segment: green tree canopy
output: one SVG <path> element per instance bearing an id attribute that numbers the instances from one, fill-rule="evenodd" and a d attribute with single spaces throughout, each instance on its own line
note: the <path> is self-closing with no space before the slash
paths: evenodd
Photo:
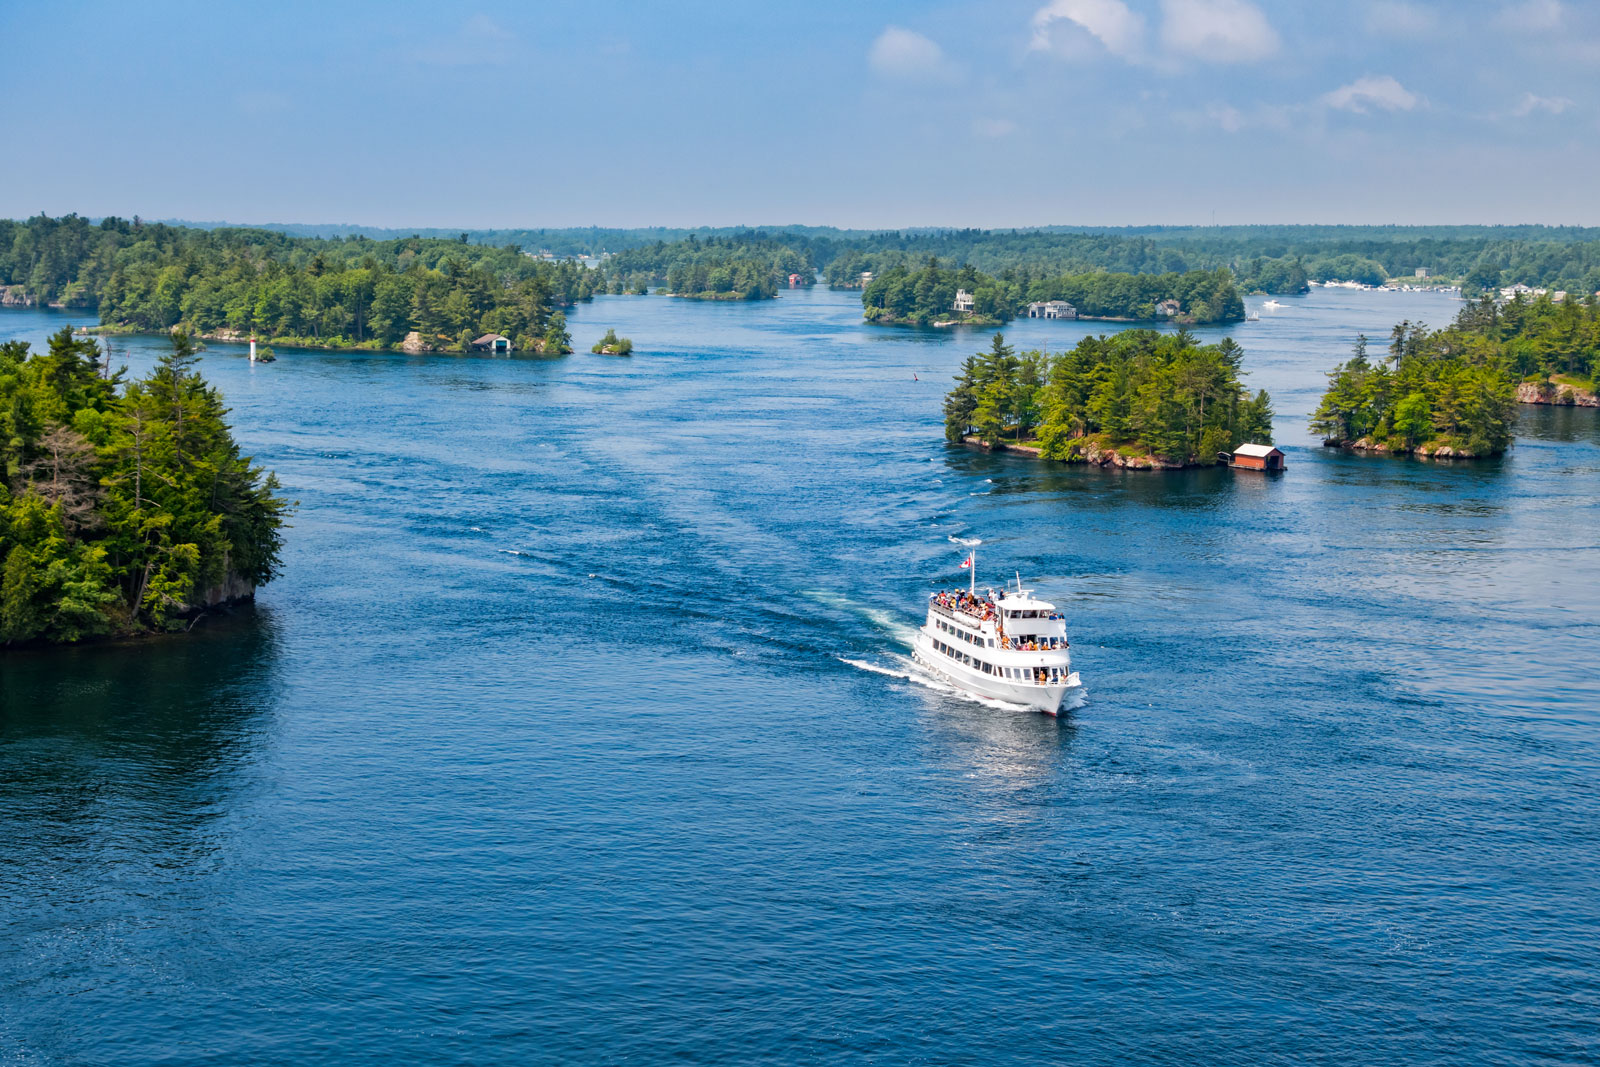
<path id="1" fill-rule="evenodd" d="M 105 634 L 172 628 L 219 587 L 264 584 L 276 574 L 286 505 L 274 495 L 279 483 L 241 454 L 226 424 L 222 398 L 194 369 L 199 357 L 185 332 L 174 333 L 172 349 L 147 378 L 126 384 L 102 365 L 98 346 L 63 329 L 39 355 L 17 342 L 0 346 L 0 605 L 0 645 L 32 641 L 72 641 Z"/>

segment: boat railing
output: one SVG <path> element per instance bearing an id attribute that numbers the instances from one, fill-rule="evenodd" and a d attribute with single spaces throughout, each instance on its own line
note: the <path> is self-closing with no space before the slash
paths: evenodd
<path id="1" fill-rule="evenodd" d="M 950 618 L 968 622 L 975 626 L 981 626 L 986 620 L 982 616 L 974 614 L 963 609 L 956 609 L 940 603 L 935 599 L 930 598 L 929 602 L 934 611 Z M 991 614 L 990 619 L 995 617 Z"/>

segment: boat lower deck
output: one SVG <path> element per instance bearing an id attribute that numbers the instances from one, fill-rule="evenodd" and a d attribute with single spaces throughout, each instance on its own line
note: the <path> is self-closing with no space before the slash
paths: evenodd
<path id="1" fill-rule="evenodd" d="M 1045 669 L 1043 684 L 1032 677 L 1015 677 L 987 672 L 942 652 L 934 638 L 925 631 L 919 631 L 914 644 L 914 657 L 961 688 L 976 695 L 1038 709 L 1052 715 L 1057 714 L 1066 692 L 1080 685 L 1079 677 L 1064 667 Z M 1021 673 L 1033 674 L 1021 668 L 1015 668 Z"/>

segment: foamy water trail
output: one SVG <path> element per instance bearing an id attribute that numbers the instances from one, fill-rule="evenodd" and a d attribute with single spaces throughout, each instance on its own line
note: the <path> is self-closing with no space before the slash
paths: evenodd
<path id="1" fill-rule="evenodd" d="M 962 538 L 952 535 L 948 535 L 948 541 L 968 547 L 975 547 L 982 544 L 982 539 L 978 538 Z"/>
<path id="2" fill-rule="evenodd" d="M 914 641 L 916 627 L 907 623 L 889 611 L 859 603 L 839 594 L 824 590 L 813 590 L 803 593 L 807 597 L 836 610 L 855 615 L 903 645 L 910 646 Z"/>
<path id="3" fill-rule="evenodd" d="M 868 661 L 839 657 L 839 661 L 862 670 L 910 681 L 931 690 L 999 710 L 1030 712 L 1036 710 L 1031 707 L 977 695 L 966 691 L 922 670 L 919 664 L 908 658 L 890 654 L 887 658 L 894 664 L 886 666 Z"/>

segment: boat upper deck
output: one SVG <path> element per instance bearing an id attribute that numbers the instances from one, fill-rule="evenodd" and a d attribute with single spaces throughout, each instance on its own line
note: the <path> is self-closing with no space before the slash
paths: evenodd
<path id="1" fill-rule="evenodd" d="M 997 618 L 997 609 L 993 601 L 983 596 L 976 596 L 964 591 L 943 591 L 930 595 L 930 607 L 933 611 L 969 625 L 981 628 L 984 624 Z"/>
<path id="2" fill-rule="evenodd" d="M 1067 648 L 1064 617 L 1050 603 L 1033 599 L 1025 593 L 1006 593 L 988 596 L 956 591 L 931 594 L 929 601 L 930 615 L 943 616 L 961 628 L 948 627 L 953 634 L 965 635 L 968 628 L 976 632 L 968 640 L 1009 650 L 1041 651 Z M 938 628 L 948 628 L 940 623 Z"/>

